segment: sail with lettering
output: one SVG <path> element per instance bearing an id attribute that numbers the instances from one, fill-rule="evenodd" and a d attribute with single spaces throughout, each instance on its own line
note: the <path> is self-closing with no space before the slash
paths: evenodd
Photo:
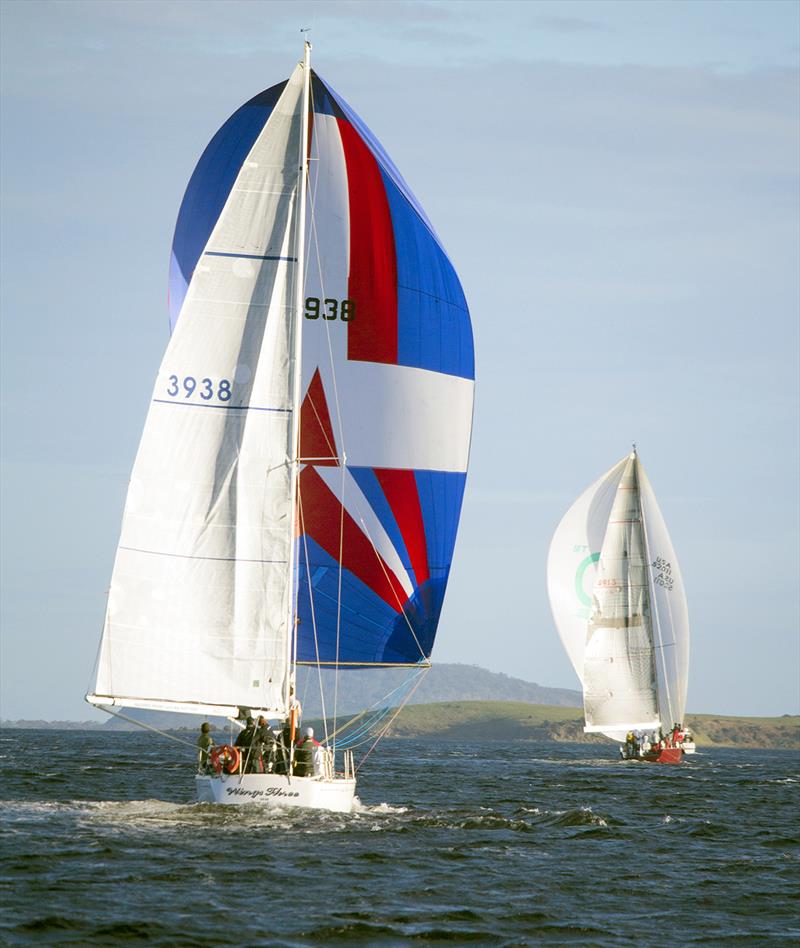
<path id="1" fill-rule="evenodd" d="M 169 301 L 171 336 L 158 375 L 129 487 L 91 701 L 99 705 L 233 715 L 242 707 L 283 721 L 294 707 L 297 665 L 339 668 L 428 666 L 450 569 L 465 483 L 472 421 L 474 362 L 469 311 L 456 272 L 423 209 L 378 141 L 341 96 L 310 69 L 310 47 L 290 78 L 251 99 L 224 123 L 205 150 L 190 180 L 178 216 L 170 264 Z"/>
<path id="2" fill-rule="evenodd" d="M 636 450 L 595 481 L 576 501 L 559 524 L 551 544 L 548 559 L 548 589 L 551 607 L 564 647 L 583 686 L 586 732 L 600 732 L 616 740 L 624 740 L 628 732 L 664 732 L 683 722 L 688 680 L 689 631 L 687 604 L 679 566 L 666 526 Z"/>

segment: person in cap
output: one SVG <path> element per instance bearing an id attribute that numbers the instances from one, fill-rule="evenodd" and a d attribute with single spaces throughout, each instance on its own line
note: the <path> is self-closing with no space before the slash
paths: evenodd
<path id="1" fill-rule="evenodd" d="M 317 750 L 321 745 L 314 738 L 313 728 L 309 727 L 305 729 L 304 736 L 297 742 L 294 756 L 295 764 L 294 774 L 298 776 L 313 776 L 320 771 Z"/>

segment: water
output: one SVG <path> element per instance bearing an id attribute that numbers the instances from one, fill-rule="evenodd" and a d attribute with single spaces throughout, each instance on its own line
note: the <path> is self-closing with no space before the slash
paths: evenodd
<path id="1" fill-rule="evenodd" d="M 800 938 L 797 903 L 799 843 L 797 754 L 778 751 L 706 750 L 677 767 L 615 762 L 613 745 L 383 742 L 360 774 L 361 810 L 351 815 L 193 804 L 192 764 L 182 749 L 148 733 L 4 731 L 0 735 L 3 782 L 0 944 L 288 945 L 539 944 L 621 945 L 790 943 Z"/>

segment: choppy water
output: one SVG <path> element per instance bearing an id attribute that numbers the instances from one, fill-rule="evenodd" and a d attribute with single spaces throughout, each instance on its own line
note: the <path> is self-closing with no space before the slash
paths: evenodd
<path id="1" fill-rule="evenodd" d="M 543 942 L 582 945 L 753 944 L 798 940 L 799 785 L 797 754 L 773 751 L 705 751 L 677 767 L 616 762 L 613 746 L 502 743 L 448 744 L 384 741 L 360 775 L 361 810 L 351 815 L 193 804 L 193 766 L 181 749 L 147 733 L 7 731 L 0 732 L 2 778 L 0 896 L 0 943 L 202 945 L 434 944 L 529 945 Z"/>

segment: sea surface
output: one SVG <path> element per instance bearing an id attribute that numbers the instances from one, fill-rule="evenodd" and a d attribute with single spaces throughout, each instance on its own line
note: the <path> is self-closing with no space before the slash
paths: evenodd
<path id="1" fill-rule="evenodd" d="M 195 804 L 192 752 L 150 733 L 4 730 L 0 734 L 1 788 L 0 944 L 224 946 L 484 944 L 502 946 L 553 944 L 597 945 L 788 944 L 800 940 L 798 891 L 800 787 L 796 752 L 707 749 L 675 767 L 616 761 L 614 746 L 491 742 L 437 743 L 385 740 L 359 772 L 360 809 L 351 815 Z"/>

